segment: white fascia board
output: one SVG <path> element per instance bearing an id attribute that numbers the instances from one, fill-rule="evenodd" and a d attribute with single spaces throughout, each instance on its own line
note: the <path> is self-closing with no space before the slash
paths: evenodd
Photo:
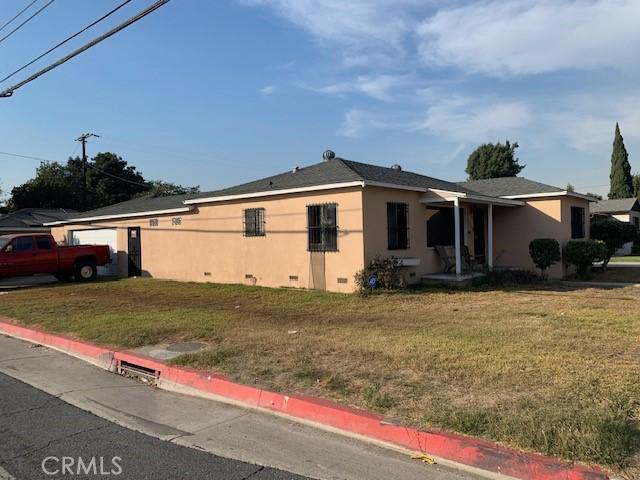
<path id="1" fill-rule="evenodd" d="M 500 198 L 511 199 L 516 199 L 539 198 L 551 197 L 564 196 L 570 196 L 594 202 L 598 200 L 593 197 L 586 195 L 574 192 L 570 192 L 566 191 L 549 192 L 528 194 L 513 195 L 507 196 L 503 196 Z"/>
<path id="2" fill-rule="evenodd" d="M 382 182 L 370 181 L 365 181 L 363 185 L 368 186 L 386 188 L 413 191 L 424 193 L 428 191 L 427 188 L 421 187 L 408 186 Z"/>
<path id="3" fill-rule="evenodd" d="M 364 187 L 365 183 L 362 181 L 353 181 L 351 182 L 347 182 L 312 186 L 278 190 L 258 192 L 252 193 L 222 196 L 185 200 L 183 203 L 187 205 L 228 201 L 243 199 L 264 197 L 278 195 L 318 191 L 354 187 Z"/>
<path id="4" fill-rule="evenodd" d="M 53 222 L 43 224 L 46 226 L 56 226 L 60 225 L 81 223 L 108 220 L 132 218 L 179 213 L 186 213 L 191 211 L 194 207 L 180 207 L 178 208 L 152 211 L 148 211 L 132 213 L 108 215 L 91 217 L 77 218 L 73 218 L 61 221 Z"/>
<path id="5" fill-rule="evenodd" d="M 456 192 L 437 189 L 428 189 L 432 192 L 442 196 L 443 199 L 447 201 L 454 201 L 455 198 L 459 199 L 497 205 L 510 206 L 523 206 L 524 202 L 513 199 L 502 197 L 494 197 L 460 192 Z M 421 203 L 435 203 L 442 200 L 436 199 L 426 199 L 421 201 Z"/>

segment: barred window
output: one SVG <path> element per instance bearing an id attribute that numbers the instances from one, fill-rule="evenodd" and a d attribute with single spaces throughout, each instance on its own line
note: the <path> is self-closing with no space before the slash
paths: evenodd
<path id="1" fill-rule="evenodd" d="M 407 249 L 409 246 L 408 210 L 408 205 L 405 203 L 391 203 L 387 203 L 387 219 L 388 241 L 388 250 L 394 250 Z"/>
<path id="2" fill-rule="evenodd" d="M 585 209 L 581 207 L 571 207 L 571 239 L 580 239 L 585 238 Z"/>
<path id="3" fill-rule="evenodd" d="M 265 236 L 265 209 L 263 208 L 244 209 L 244 236 L 250 237 L 261 236 Z"/>
<path id="4" fill-rule="evenodd" d="M 308 250 L 321 252 L 332 251 L 337 251 L 337 204 L 319 204 L 317 205 L 311 205 L 307 206 L 308 223 Z"/>

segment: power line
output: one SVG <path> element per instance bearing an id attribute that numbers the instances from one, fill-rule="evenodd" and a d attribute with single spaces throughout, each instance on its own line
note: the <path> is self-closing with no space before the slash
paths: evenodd
<path id="1" fill-rule="evenodd" d="M 90 48 L 112 36 L 125 28 L 138 21 L 170 1 L 171 0 L 158 0 L 153 4 L 111 30 L 100 36 L 50 65 L 32 75 L 26 79 L 0 92 L 0 97 L 9 97 L 13 95 L 14 91 L 31 82 L 82 53 Z"/>
<path id="2" fill-rule="evenodd" d="M 55 162 L 55 160 L 52 160 L 39 157 L 24 155 L 12 153 L 8 152 L 0 151 L 0 155 L 15 157 L 29 159 L 35 160 L 43 162 Z"/>
<path id="3" fill-rule="evenodd" d="M 7 80 L 55 50 L 83 33 L 87 30 L 91 28 L 105 19 L 132 1 L 133 0 L 127 0 L 122 3 L 92 23 L 88 25 L 76 33 L 68 37 L 64 40 L 13 72 L 0 80 L 0 84 L 1 83 Z"/>
<path id="4" fill-rule="evenodd" d="M 17 31 L 38 15 L 55 1 L 56 0 L 49 0 L 49 2 L 47 3 L 38 10 L 24 21 L 6 35 L 4 37 L 0 38 L 0 43 L 1 43 L 5 40 L 11 36 Z"/>
<path id="5" fill-rule="evenodd" d="M 0 27 L 0 31 L 1 31 L 9 25 L 15 20 L 19 17 L 28 9 L 39 0 L 33 0 L 29 3 L 12 18 Z"/>

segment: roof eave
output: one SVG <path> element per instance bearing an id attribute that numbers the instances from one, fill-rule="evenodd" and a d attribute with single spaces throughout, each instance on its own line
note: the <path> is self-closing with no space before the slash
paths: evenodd
<path id="1" fill-rule="evenodd" d="M 546 197 L 569 196 L 582 199 L 587 200 L 591 202 L 597 202 L 598 200 L 594 197 L 587 195 L 582 194 L 575 192 L 571 192 L 564 190 L 565 191 L 547 192 L 543 192 L 527 194 L 510 195 L 506 196 L 501 196 L 501 198 L 510 199 L 542 198 Z"/>
<path id="2" fill-rule="evenodd" d="M 91 222 L 95 221 L 110 220 L 132 218 L 179 213 L 186 213 L 191 211 L 195 207 L 186 206 L 177 208 L 160 210 L 138 212 L 122 214 L 104 215 L 100 216 L 77 218 L 73 218 L 61 221 L 53 222 L 43 224 L 46 226 L 57 226 L 69 224 L 73 224 Z"/>

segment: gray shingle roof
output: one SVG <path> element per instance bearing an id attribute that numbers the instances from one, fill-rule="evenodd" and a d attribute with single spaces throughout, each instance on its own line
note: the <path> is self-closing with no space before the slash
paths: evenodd
<path id="1" fill-rule="evenodd" d="M 591 205 L 590 209 L 591 213 L 606 213 L 627 212 L 633 210 L 640 210 L 640 203 L 637 198 L 625 198 L 621 199 L 603 200 Z"/>
<path id="2" fill-rule="evenodd" d="M 500 178 L 496 178 L 462 182 L 456 183 L 461 186 L 472 190 L 484 195 L 490 196 L 501 197 L 519 195 L 527 195 L 541 193 L 546 193 L 563 192 L 565 189 L 537 182 L 521 177 L 504 177 Z"/>
<path id="3" fill-rule="evenodd" d="M 276 175 L 236 186 L 214 191 L 193 194 L 151 198 L 144 197 L 86 212 L 72 217 L 79 220 L 86 218 L 101 216 L 121 215 L 171 209 L 183 207 L 183 201 L 189 199 L 210 198 L 233 195 L 238 195 L 323 185 L 356 181 L 371 181 L 425 189 L 430 188 L 462 192 L 474 193 L 457 184 L 411 172 L 357 162 L 338 158 L 336 158 L 295 170 L 292 170 Z"/>
<path id="4" fill-rule="evenodd" d="M 72 210 L 58 209 L 48 209 L 26 208 L 0 216 L 0 229 L 7 229 L 42 228 L 45 223 L 52 222 L 69 218 L 78 212 Z"/>
<path id="5" fill-rule="evenodd" d="M 87 218 L 138 213 L 173 209 L 185 207 L 183 201 L 194 196 L 193 194 L 187 194 L 183 195 L 175 195 L 160 197 L 142 197 L 112 205 L 77 214 L 72 217 L 74 219 L 82 219 Z"/>

